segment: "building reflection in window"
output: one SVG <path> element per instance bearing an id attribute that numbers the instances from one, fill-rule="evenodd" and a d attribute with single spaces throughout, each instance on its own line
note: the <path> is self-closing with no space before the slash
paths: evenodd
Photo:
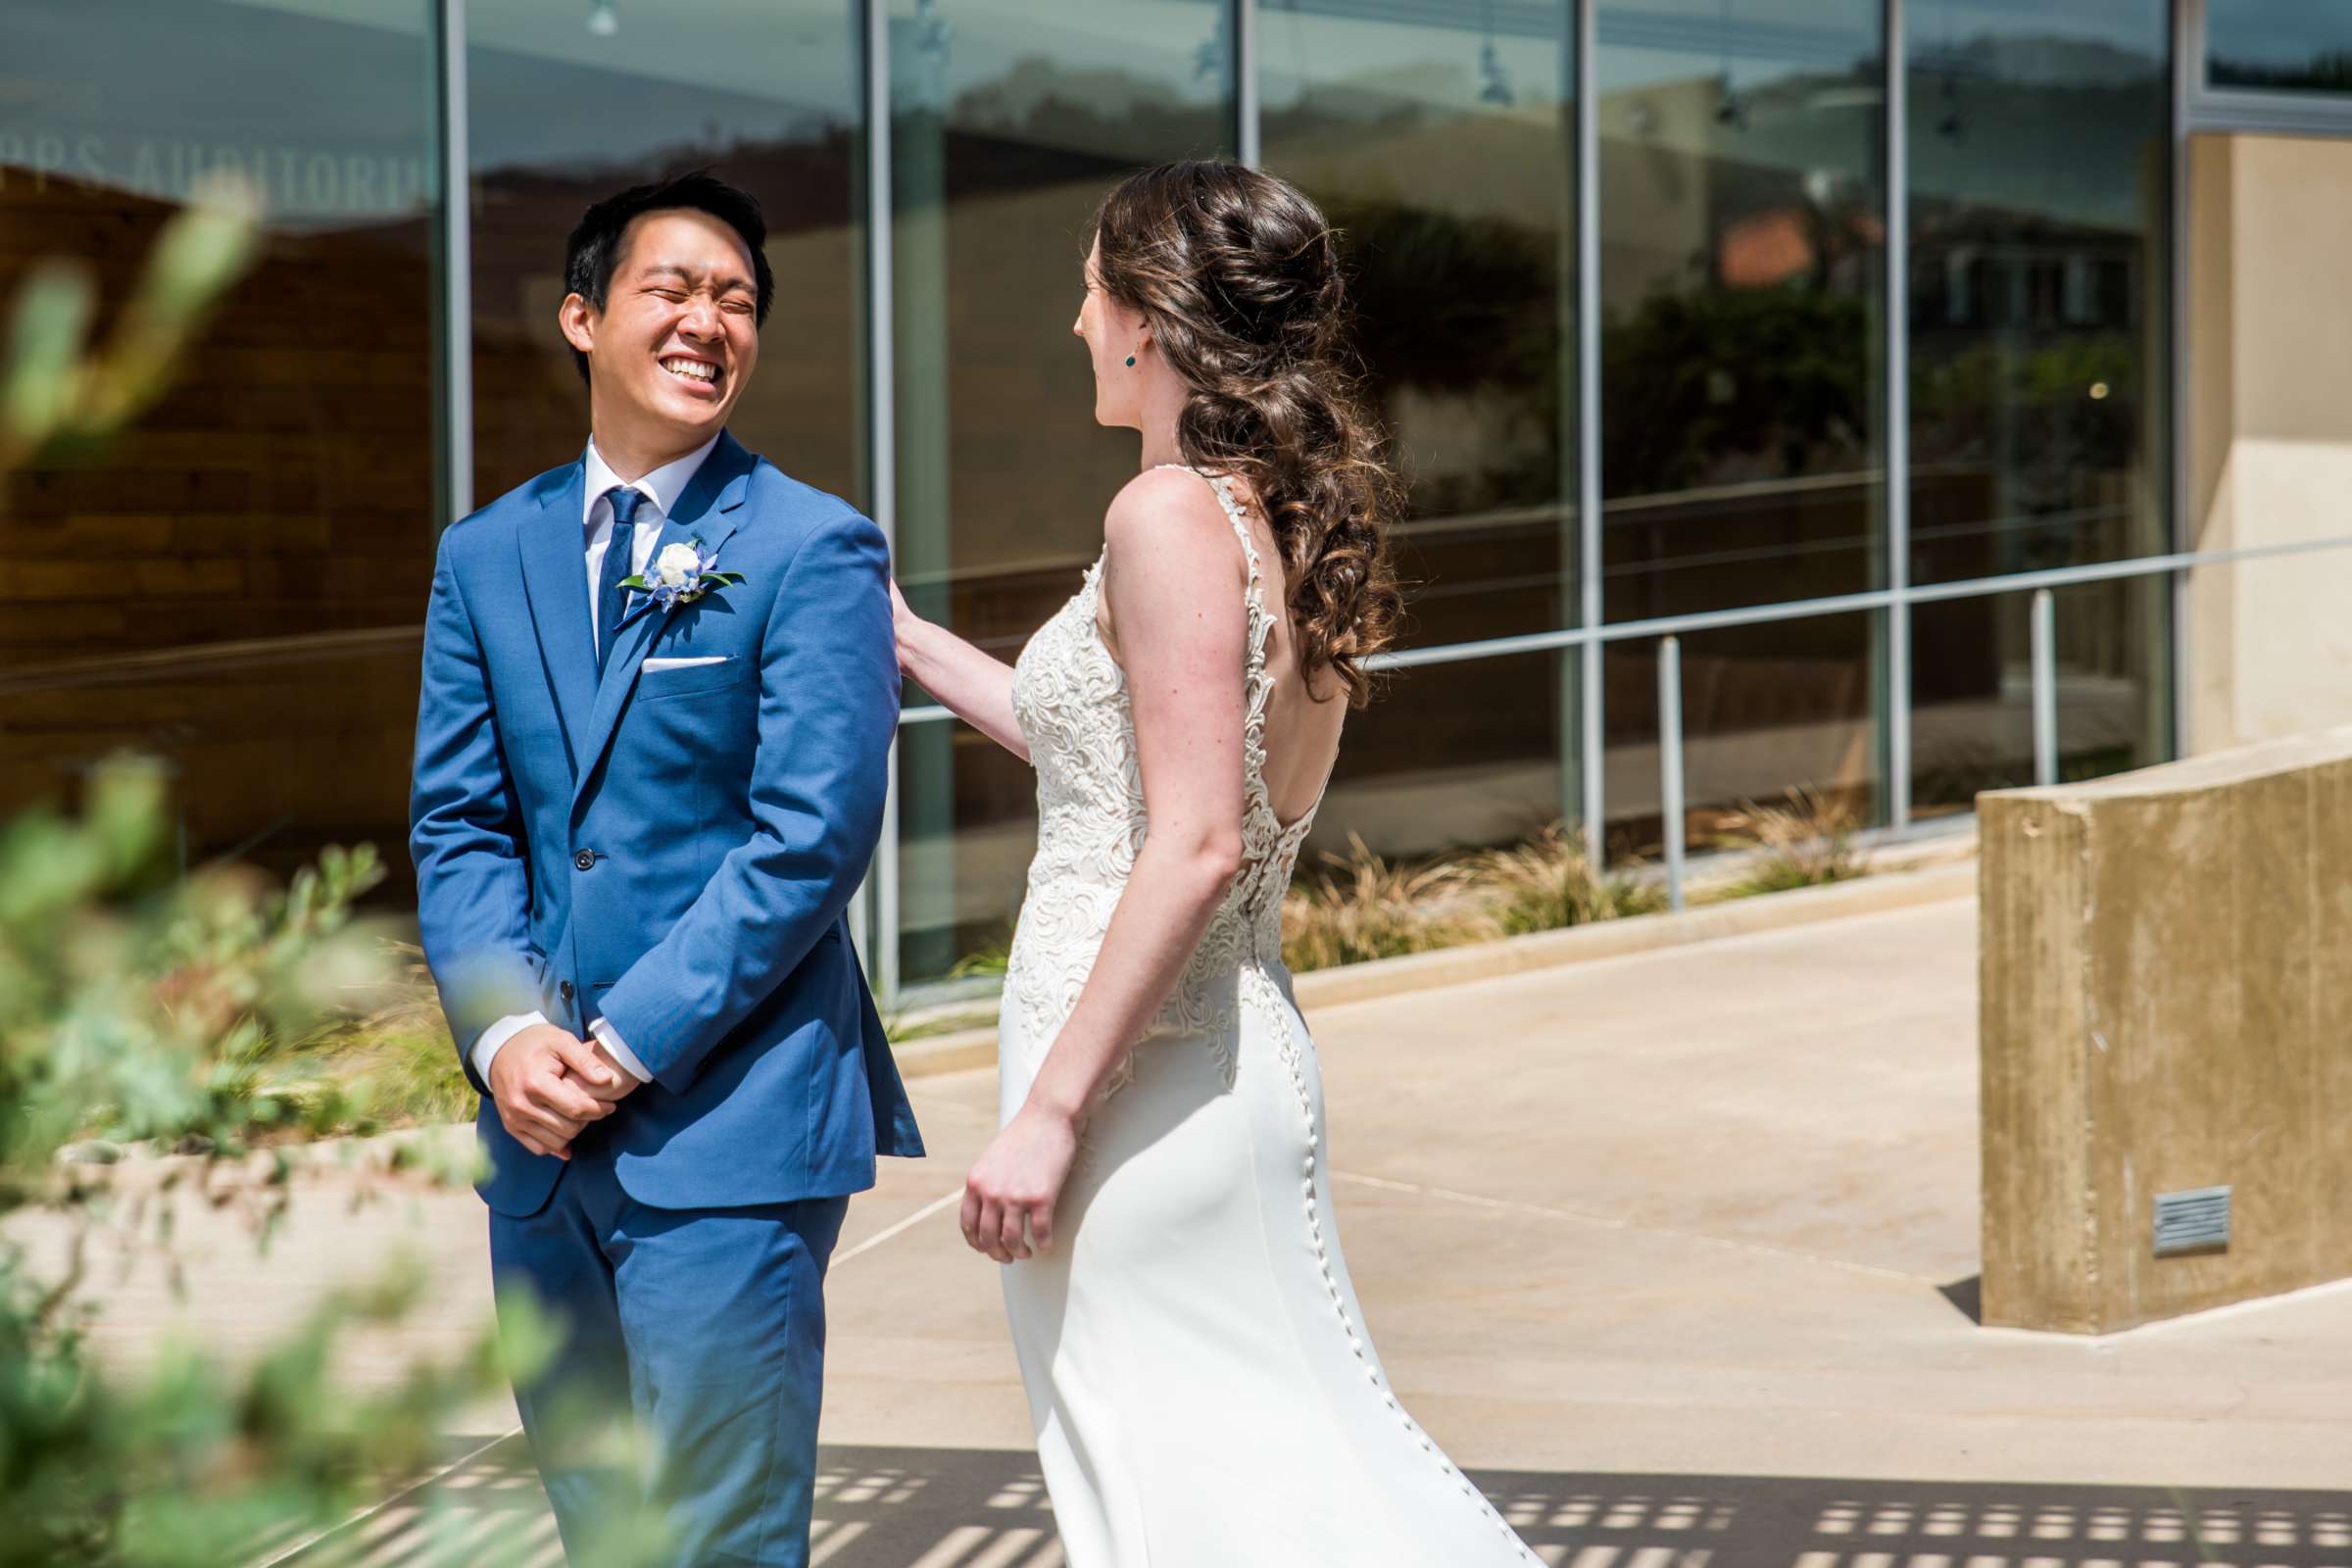
<path id="1" fill-rule="evenodd" d="M 2310 0 L 2204 0 L 2205 79 L 2207 87 L 2224 90 L 2334 94 L 2352 93 L 2352 13 L 2339 4 L 2315 4 Z"/>
<path id="2" fill-rule="evenodd" d="M 1619 621 L 1864 591 L 1884 583 L 1884 31 L 1877 0 L 1605 0 L 1596 16 L 1600 203 L 1602 558 L 1605 616 Z M 1881 810 L 1876 747 L 1848 740 L 1869 732 L 1879 622 L 1854 618 L 1722 630 L 1686 645 L 1686 670 L 1702 700 L 1687 704 L 1692 844 L 1704 844 L 1722 811 L 1804 782 L 1867 820 Z M 1654 745 L 1654 655 L 1611 650 L 1603 664 L 1609 778 L 1641 776 L 1636 758 Z M 1622 849 L 1656 844 L 1655 792 L 1608 790 L 1610 838 Z M 1703 759 L 1779 757 L 1826 725 L 1838 737 L 1822 756 L 1784 777 Z"/>
<path id="3" fill-rule="evenodd" d="M 767 257 L 778 282 L 758 369 L 732 418 L 732 433 L 796 478 L 861 502 L 862 187 L 859 182 L 860 55 L 852 8 L 825 0 L 671 0 L 588 6 L 580 0 L 468 0 L 467 64 L 473 184 L 472 266 L 475 494 L 477 505 L 580 453 L 587 437 L 586 392 L 558 327 L 565 236 L 588 205 L 628 185 L 705 167 L 755 196 L 768 223 Z"/>
<path id="4" fill-rule="evenodd" d="M 1909 47 L 1911 578 L 1924 584 L 2121 559 L 2167 550 L 2169 417 L 2169 15 L 2161 0 L 2096 0 L 2029 12 L 1989 1 L 1942 0 L 1913 12 Z M 1970 808 L 1973 778 L 2030 779 L 2018 739 L 2030 656 L 2022 598 L 1923 607 L 1914 615 L 1913 804 L 1921 812 Z M 2167 625 L 2161 586 L 2121 586 L 2065 596 L 2059 655 L 2071 734 L 2131 738 L 2092 748 L 2104 757 L 2160 753 L 2170 724 L 2161 666 Z"/>
<path id="5" fill-rule="evenodd" d="M 105 452 L 15 474 L 0 502 L 0 812 L 68 795 L 90 762 L 122 746 L 159 754 L 177 774 L 186 852 L 196 858 L 228 852 L 285 869 L 331 842 L 375 841 L 401 869 L 420 612 L 429 580 L 434 508 L 427 5 L 416 0 L 114 0 L 103 17 L 68 0 L 11 0 L 1 31 L 8 82 L 0 97 L 0 301 L 41 257 L 73 257 L 94 272 L 102 330 L 122 305 L 161 226 L 207 170 L 238 170 L 264 202 L 262 252 L 160 404 Z"/>
<path id="6" fill-rule="evenodd" d="M 1135 435 L 1095 425 L 1090 362 L 1070 330 L 1083 295 L 1082 265 L 1096 204 L 1126 172 L 1167 159 L 1232 152 L 1230 7 L 1215 0 L 891 0 L 899 573 L 911 605 L 1005 659 L 1077 588 L 1082 568 L 1101 553 L 1103 511 L 1139 461 Z M 906 728 L 900 748 L 902 976 L 933 979 L 1004 942 L 1020 899 L 1034 843 L 1035 778 L 1026 765 L 964 725 L 933 723 Z"/>
<path id="7" fill-rule="evenodd" d="M 1393 429 L 1412 507 L 1396 540 L 1412 602 L 1408 644 L 1439 647 L 1578 623 L 1573 39 L 1566 6 L 1522 3 L 1473 6 L 1266 5 L 1259 20 L 1264 163 L 1313 195 L 1344 234 L 1369 393 Z M 1519 838 L 1531 825 L 1579 814 L 1574 653 L 1420 670 L 1396 680 L 1351 726 L 1311 850 L 1344 850 L 1350 831 L 1389 855 Z"/>

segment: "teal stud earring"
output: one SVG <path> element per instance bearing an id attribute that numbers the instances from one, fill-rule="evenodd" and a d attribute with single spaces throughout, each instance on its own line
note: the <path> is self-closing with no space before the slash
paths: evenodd
<path id="1" fill-rule="evenodd" d="M 1137 362 L 1136 356 L 1132 355 L 1126 357 L 1125 364 L 1128 368 L 1133 368 Z"/>

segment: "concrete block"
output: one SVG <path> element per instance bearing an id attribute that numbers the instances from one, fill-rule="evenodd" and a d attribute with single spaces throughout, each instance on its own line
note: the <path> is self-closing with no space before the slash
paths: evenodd
<path id="1" fill-rule="evenodd" d="M 2237 749 L 2082 785 L 1990 793 L 1980 798 L 1982 920 L 1983 1311 L 1985 1324 L 2095 1334 L 2350 1276 L 2352 1272 L 2352 727 Z M 2225 1185 L 2231 1193 L 2228 1243 L 2164 1257 L 2154 1251 L 2158 1197 Z"/>

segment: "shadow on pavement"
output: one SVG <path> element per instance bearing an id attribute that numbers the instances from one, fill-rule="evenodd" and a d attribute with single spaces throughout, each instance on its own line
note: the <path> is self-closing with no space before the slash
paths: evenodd
<path id="1" fill-rule="evenodd" d="M 1587 1568 L 2339 1568 L 2352 1563 L 2352 1493 L 1773 1478 L 1473 1471 L 1473 1478 L 1547 1564 Z M 812 1562 L 828 1568 L 1061 1568 L 1044 1485 L 1029 1454 L 995 1450 L 874 1447 L 825 1448 L 816 1496 Z M 408 1568 L 493 1561 L 558 1568 L 562 1556 L 522 1442 L 503 1442 L 426 1490 L 282 1562 Z"/>

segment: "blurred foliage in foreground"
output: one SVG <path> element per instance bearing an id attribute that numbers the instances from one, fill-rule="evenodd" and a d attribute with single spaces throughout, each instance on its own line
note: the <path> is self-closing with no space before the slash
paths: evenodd
<path id="1" fill-rule="evenodd" d="M 0 829 L 0 1564 L 231 1564 L 260 1538 L 330 1523 L 368 1495 L 370 1486 L 425 1463 L 449 1408 L 499 1384 L 489 1339 L 451 1365 L 419 1369 L 392 1391 L 358 1396 L 329 1385 L 335 1343 L 357 1325 L 391 1321 L 409 1303 L 403 1288 L 365 1291 L 326 1303 L 301 1332 L 231 1373 L 192 1349 L 169 1349 L 136 1380 L 103 1376 L 87 1354 L 89 1260 L 95 1251 L 169 1252 L 176 1204 L 241 1207 L 261 1243 L 291 1198 L 304 1136 L 366 1123 L 367 1086 L 322 1082 L 294 1048 L 322 1018 L 383 981 L 382 939 L 351 921 L 351 902 L 381 874 L 371 852 L 332 853 L 283 890 L 230 866 L 179 878 L 172 863 L 172 827 L 160 769 L 122 760 L 94 774 L 79 820 L 34 811 Z M 43 1246 L 27 1246 L 24 1221 L 38 1213 Z M 464 1173 L 451 1164 L 423 1172 L 444 1181 Z"/>
<path id="2" fill-rule="evenodd" d="M 320 1133 L 368 1131 L 411 1091 L 355 1074 L 330 1044 L 401 1001 L 382 935 L 354 924 L 352 903 L 381 875 L 372 850 L 333 851 L 284 888 L 232 865 L 180 875 L 162 768 L 124 760 L 90 774 L 78 818 L 38 810 L 0 825 L 0 1568 L 219 1568 L 282 1553 L 427 1467 L 455 1409 L 546 1363 L 552 1334 L 519 1303 L 501 1303 L 505 1361 L 487 1329 L 447 1364 L 414 1366 L 375 1392 L 356 1392 L 335 1378 L 336 1354 L 358 1332 L 397 1322 L 422 1287 L 415 1270 L 327 1299 L 297 1329 L 232 1368 L 193 1347 L 162 1347 L 135 1376 L 98 1365 L 90 1350 L 92 1256 L 170 1264 L 175 1212 L 196 1202 L 243 1214 L 264 1248 Z M 92 353 L 99 305 L 91 269 L 67 259 L 36 265 L 14 302 L 0 365 L 0 478 L 22 465 L 88 461 L 158 397 L 258 243 L 251 189 L 215 185 L 168 225 L 138 285 Z M 340 1141 L 338 1155 L 443 1182 L 463 1180 L 473 1159 L 430 1139 L 394 1147 Z M 404 1563 L 496 1564 L 508 1554 L 467 1530 L 435 1531 Z M 652 1534 L 641 1510 L 597 1544 L 600 1566 L 651 1561 Z M 217 1320 L 235 1304 L 205 1303 Z"/>

